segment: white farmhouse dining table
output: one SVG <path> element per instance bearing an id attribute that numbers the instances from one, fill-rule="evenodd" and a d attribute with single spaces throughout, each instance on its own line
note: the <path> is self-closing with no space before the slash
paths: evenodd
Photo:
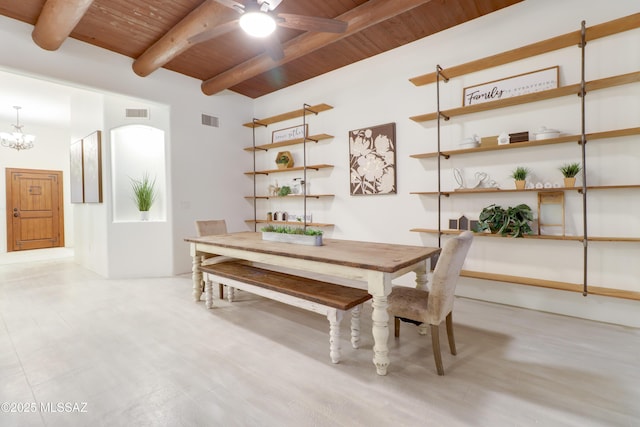
<path id="1" fill-rule="evenodd" d="M 204 255 L 221 255 L 263 264 L 350 280 L 361 284 L 372 296 L 372 333 L 374 341 L 373 352 L 373 362 L 379 375 L 385 375 L 390 362 L 388 344 L 389 332 L 387 306 L 387 297 L 391 291 L 393 279 L 411 272 L 415 272 L 417 288 L 427 288 L 427 261 L 439 253 L 439 248 L 324 238 L 322 246 L 309 246 L 262 240 L 260 232 L 240 232 L 212 236 L 185 238 L 190 244 L 190 254 L 193 260 L 192 272 L 194 301 L 199 301 L 202 294 L 201 282 L 202 274 L 199 268 Z"/>

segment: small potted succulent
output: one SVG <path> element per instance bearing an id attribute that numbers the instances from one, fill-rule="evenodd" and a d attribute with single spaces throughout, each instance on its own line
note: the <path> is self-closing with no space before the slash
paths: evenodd
<path id="1" fill-rule="evenodd" d="M 299 244 L 311 246 L 322 246 L 323 244 L 322 235 L 323 237 L 323 231 L 309 228 L 282 226 L 269 225 L 262 228 L 262 240 Z"/>
<path id="2" fill-rule="evenodd" d="M 516 189 L 521 190 L 525 188 L 526 179 L 530 172 L 529 168 L 518 166 L 514 171 L 513 169 L 511 176 L 515 181 Z"/>
<path id="3" fill-rule="evenodd" d="M 575 162 L 573 163 L 569 163 L 564 165 L 559 168 L 564 177 L 564 183 L 565 187 L 575 187 L 576 178 L 577 174 L 582 170 L 581 163 Z"/>
<path id="4" fill-rule="evenodd" d="M 282 151 L 277 154 L 275 161 L 279 169 L 284 169 L 293 167 L 294 163 L 293 161 L 293 157 L 289 151 Z"/>

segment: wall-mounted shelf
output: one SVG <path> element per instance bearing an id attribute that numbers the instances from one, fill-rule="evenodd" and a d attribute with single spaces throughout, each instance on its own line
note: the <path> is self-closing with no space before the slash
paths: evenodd
<path id="1" fill-rule="evenodd" d="M 581 135 L 569 135 L 551 139 L 529 141 L 517 143 L 501 145 L 491 145 L 491 146 L 462 149 L 444 150 L 439 154 L 446 159 L 452 156 L 484 152 L 506 150 L 522 148 L 542 146 L 546 145 L 572 142 L 581 143 Z M 615 130 L 600 132 L 586 134 L 586 140 L 589 141 L 636 135 L 640 135 L 640 127 L 620 129 Z M 438 158 L 438 152 L 427 152 L 429 153 L 414 154 L 409 157 L 420 159 L 433 158 Z"/>
<path id="2" fill-rule="evenodd" d="M 322 103 L 324 104 L 319 104 L 305 108 L 299 109 L 273 116 L 260 119 L 257 119 L 253 122 L 244 123 L 243 126 L 251 128 L 267 126 L 273 124 L 284 121 L 289 120 L 296 118 L 302 117 L 307 113 L 312 112 L 317 114 L 318 113 L 332 109 L 333 107 L 329 105 Z"/>
<path id="3" fill-rule="evenodd" d="M 578 30 L 494 55 L 447 68 L 446 73 L 447 78 L 452 78 L 503 65 L 542 54 L 581 44 L 581 31 Z M 585 41 L 589 41 L 634 29 L 640 27 L 640 13 L 631 15 L 585 28 Z M 436 73 L 429 73 L 409 79 L 414 85 L 419 86 L 435 83 L 437 78 Z"/>
<path id="4" fill-rule="evenodd" d="M 280 221 L 258 220 L 246 220 L 245 222 L 249 223 L 262 224 L 274 224 L 292 226 L 302 226 L 305 224 L 300 221 Z M 309 222 L 305 225 L 316 227 L 333 227 L 335 224 L 323 223 L 317 223 Z"/>
<path id="5" fill-rule="evenodd" d="M 583 236 L 538 235 L 537 235 L 524 235 L 522 238 L 526 239 L 545 240 L 577 241 L 582 242 L 585 240 Z M 599 236 L 601 237 L 589 236 L 587 241 L 602 242 L 630 242 L 628 243 L 640 242 L 640 238 L 624 237 L 607 237 Z M 437 229 L 415 228 L 410 230 L 412 232 L 426 233 L 431 234 L 456 235 L 462 232 L 459 230 L 444 229 L 439 231 Z M 513 237 L 507 236 L 502 236 L 501 234 L 483 233 L 474 233 L 474 236 L 479 237 L 504 238 L 509 239 L 514 239 Z"/>
<path id="6" fill-rule="evenodd" d="M 290 172 L 297 171 L 302 171 L 305 169 L 304 165 L 300 167 L 296 167 L 280 169 L 274 169 L 257 171 L 253 171 L 245 172 L 246 175 L 266 175 L 276 173 Z M 306 169 L 311 169 L 316 170 L 335 167 L 333 165 L 323 164 L 317 165 L 306 165 Z"/>
<path id="7" fill-rule="evenodd" d="M 533 278 L 482 272 L 466 270 L 462 270 L 460 275 L 463 277 L 485 280 L 489 280 L 514 284 L 525 285 L 581 293 L 583 293 L 583 285 L 579 284 L 564 282 L 545 280 Z M 640 301 L 640 292 L 629 291 L 625 290 L 607 288 L 589 285 L 587 294 L 635 300 Z"/>
<path id="8" fill-rule="evenodd" d="M 243 149 L 250 152 L 255 151 L 268 151 L 269 149 L 273 149 L 278 148 L 300 144 L 306 142 L 319 142 L 319 141 L 333 138 L 333 135 L 323 134 L 316 135 L 308 136 L 305 138 L 299 138 L 287 141 L 280 142 L 260 145 L 253 147 L 247 147 Z"/>
<path id="9" fill-rule="evenodd" d="M 454 108 L 440 111 L 440 115 L 444 117 L 449 118 L 475 113 L 524 104 L 550 99 L 571 95 L 577 95 L 581 93 L 581 84 L 578 83 L 554 89 L 518 96 L 472 105 Z M 633 72 L 631 73 L 590 81 L 585 83 L 585 90 L 589 92 L 602 89 L 631 83 L 640 81 L 640 72 Z M 439 117 L 437 112 L 429 113 L 410 117 L 411 120 L 420 123 L 435 120 Z"/>
<path id="10" fill-rule="evenodd" d="M 289 199 L 306 197 L 307 198 L 313 198 L 317 199 L 322 198 L 334 197 L 336 195 L 330 194 L 319 194 L 295 195 L 290 194 L 286 196 L 249 196 L 245 196 L 246 199 L 262 199 L 266 200 L 271 199 Z"/>
<path id="11" fill-rule="evenodd" d="M 440 194 L 447 197 L 456 194 L 481 194 L 490 193 L 495 194 L 517 192 L 544 192 L 567 191 L 576 191 L 580 193 L 583 191 L 583 187 L 560 187 L 558 188 L 545 188 L 539 189 L 535 188 L 529 189 L 499 189 L 491 188 L 469 189 L 462 189 L 454 191 L 441 191 L 439 194 L 437 191 L 419 192 L 412 192 L 409 194 L 420 195 L 436 195 Z M 604 186 L 586 186 L 587 190 L 603 190 L 626 189 L 633 189 L 640 188 L 640 185 L 608 185 Z"/>

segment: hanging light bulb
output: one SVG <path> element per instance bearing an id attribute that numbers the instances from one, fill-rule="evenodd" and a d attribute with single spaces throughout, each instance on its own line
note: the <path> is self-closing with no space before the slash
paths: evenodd
<path id="1" fill-rule="evenodd" d="M 244 31 L 251 36 L 261 38 L 267 37 L 275 31 L 276 27 L 276 23 L 273 17 L 258 8 L 253 8 L 247 8 L 244 14 L 240 17 L 239 24 Z"/>
<path id="2" fill-rule="evenodd" d="M 22 150 L 31 149 L 34 145 L 35 137 L 34 135 L 24 134 L 22 130 L 23 125 L 20 125 L 19 118 L 19 114 L 20 106 L 15 106 L 12 108 L 16 109 L 17 123 L 12 125 L 15 129 L 13 133 L 0 132 L 0 143 L 3 147 L 12 148 L 19 151 Z"/>

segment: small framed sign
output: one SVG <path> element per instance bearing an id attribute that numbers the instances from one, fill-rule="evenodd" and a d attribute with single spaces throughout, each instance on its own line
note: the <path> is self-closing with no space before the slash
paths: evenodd
<path id="1" fill-rule="evenodd" d="M 272 136 L 272 143 L 283 142 L 298 139 L 303 139 L 307 136 L 308 126 L 307 124 L 292 127 L 273 131 Z"/>
<path id="2" fill-rule="evenodd" d="M 555 66 L 539 70 L 481 84 L 464 88 L 463 93 L 463 106 L 469 106 L 527 94 L 557 88 L 559 80 L 559 66 Z"/>

